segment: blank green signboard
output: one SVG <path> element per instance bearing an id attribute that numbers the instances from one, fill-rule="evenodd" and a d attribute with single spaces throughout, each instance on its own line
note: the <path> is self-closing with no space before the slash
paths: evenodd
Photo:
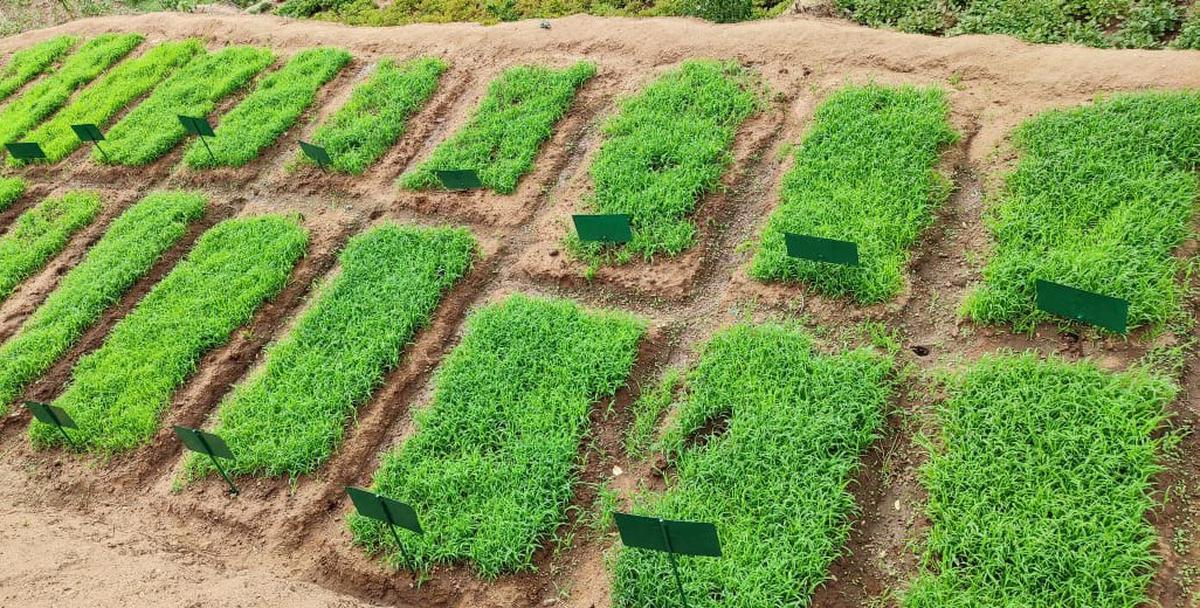
<path id="1" fill-rule="evenodd" d="M 1042 311 L 1105 328 L 1118 333 L 1126 333 L 1129 303 L 1125 300 L 1102 295 L 1039 279 L 1036 283 L 1036 306 Z"/>
<path id="2" fill-rule="evenodd" d="M 476 171 L 471 169 L 463 169 L 461 170 L 440 170 L 434 171 L 435 175 L 445 188 L 451 190 L 463 190 L 478 189 L 484 187 Z"/>
<path id="3" fill-rule="evenodd" d="M 25 406 L 30 409 L 35 418 L 41 422 L 58 427 L 77 428 L 76 424 L 70 416 L 63 410 L 57 406 L 31 401 L 26 401 Z"/>
<path id="4" fill-rule="evenodd" d="M 619 513 L 614 513 L 615 520 L 623 544 L 629 547 L 640 548 L 685 555 L 717 557 L 722 555 L 715 525 L 709 523 L 676 521 Z"/>
<path id="5" fill-rule="evenodd" d="M 581 241 L 589 242 L 626 243 L 632 241 L 632 232 L 629 215 L 623 214 L 610 214 L 608 215 L 574 215 L 573 220 L 577 233 Z"/>
<path id="6" fill-rule="evenodd" d="M 174 430 L 186 447 L 191 450 L 214 458 L 233 459 L 233 454 L 223 439 L 216 435 L 199 430 L 181 426 L 175 426 Z"/>
<path id="7" fill-rule="evenodd" d="M 859 265 L 858 247 L 856 243 L 819 237 L 789 233 L 784 233 L 787 256 L 792 257 L 851 266 Z"/>
<path id="8" fill-rule="evenodd" d="M 386 523 L 390 526 L 399 526 L 419 534 L 423 534 L 416 513 L 409 505 L 363 489 L 347 486 L 346 490 L 356 509 L 362 516 L 381 521 Z"/>
<path id="9" fill-rule="evenodd" d="M 38 160 L 47 158 L 39 144 L 31 142 L 16 142 L 5 144 L 9 153 L 14 157 L 18 159 L 29 160 Z"/>
<path id="10" fill-rule="evenodd" d="M 104 141 L 105 138 L 97 126 L 93 124 L 75 124 L 70 127 L 81 141 L 94 142 Z"/>
<path id="11" fill-rule="evenodd" d="M 191 117 L 180 115 L 177 117 L 189 134 L 207 137 L 214 137 L 215 134 L 211 126 L 205 118 L 201 117 Z"/>
<path id="12" fill-rule="evenodd" d="M 331 161 L 325 148 L 300 140 L 299 144 L 303 152 L 314 161 L 322 168 L 330 164 Z"/>

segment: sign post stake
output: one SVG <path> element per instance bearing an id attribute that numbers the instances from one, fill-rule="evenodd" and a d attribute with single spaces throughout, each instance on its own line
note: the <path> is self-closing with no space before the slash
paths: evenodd
<path id="1" fill-rule="evenodd" d="M 346 491 L 359 514 L 365 517 L 383 522 L 387 525 L 400 552 L 404 557 L 404 549 L 397 531 L 395 527 L 399 526 L 418 534 L 424 534 L 415 511 L 411 506 L 379 494 L 359 488 L 348 486 Z"/>
<path id="2" fill-rule="evenodd" d="M 679 571 L 677 559 L 669 537 L 665 522 L 662 518 L 658 518 L 658 522 L 662 537 L 673 571 L 681 601 L 684 608 L 689 608 Z"/>
<path id="3" fill-rule="evenodd" d="M 238 494 L 239 490 L 231 480 L 220 464 L 218 459 L 213 454 L 211 447 L 203 434 L 197 433 L 196 435 L 199 440 L 204 446 L 211 461 L 217 469 L 220 474 L 229 486 L 232 494 Z"/>
<path id="4" fill-rule="evenodd" d="M 229 487 L 231 494 L 235 495 L 239 494 L 239 490 L 219 462 L 218 457 L 223 458 L 233 459 L 233 453 L 219 436 L 196 429 L 180 426 L 175 426 L 174 431 L 187 448 L 193 451 L 207 455 Z"/>
<path id="5" fill-rule="evenodd" d="M 110 160 L 100 142 L 106 138 L 95 124 L 86 123 L 84 124 L 75 124 L 70 126 L 81 141 L 89 141 L 95 144 L 107 163 Z"/>
<path id="6" fill-rule="evenodd" d="M 65 427 L 77 428 L 75 422 L 61 409 L 51 405 L 32 401 L 26 401 L 25 406 L 32 411 L 34 415 L 38 420 L 56 427 L 65 439 L 67 445 L 74 447 L 78 447 L 66 431 Z"/>
<path id="7" fill-rule="evenodd" d="M 213 137 L 215 133 L 206 118 L 200 117 L 191 117 L 179 115 L 178 119 L 188 133 L 198 136 L 202 142 L 212 162 L 216 165 L 217 161 L 208 144 L 205 138 L 206 136 Z"/>

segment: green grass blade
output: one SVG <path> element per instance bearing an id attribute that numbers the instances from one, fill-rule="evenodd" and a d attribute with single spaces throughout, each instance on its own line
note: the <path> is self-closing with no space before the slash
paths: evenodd
<path id="1" fill-rule="evenodd" d="M 6 299 L 21 282 L 45 266 L 48 261 L 65 247 L 71 236 L 94 220 L 101 208 L 101 198 L 94 192 L 74 191 L 59 197 L 48 198 L 18 217 L 16 221 L 0 239 L 0 301 Z"/>
<path id="2" fill-rule="evenodd" d="M 15 52 L 8 63 L 0 73 L 0 100 L 4 100 L 34 78 L 46 71 L 56 62 L 60 59 L 77 43 L 78 39 L 72 36 L 59 36 L 48 40 L 30 48 Z"/>

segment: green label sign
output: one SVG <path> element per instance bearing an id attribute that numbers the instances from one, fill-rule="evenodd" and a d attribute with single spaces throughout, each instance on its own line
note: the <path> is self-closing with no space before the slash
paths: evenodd
<path id="1" fill-rule="evenodd" d="M 76 429 L 77 425 L 69 415 L 59 407 L 47 404 L 31 401 L 26 401 L 25 405 L 32 413 L 35 418 L 41 422 L 55 426 Z"/>
<path id="2" fill-rule="evenodd" d="M 608 215 L 573 215 L 572 219 L 577 233 L 582 242 L 627 243 L 632 240 L 632 230 L 629 216 L 624 214 L 610 214 Z"/>
<path id="3" fill-rule="evenodd" d="M 100 142 L 106 139 L 98 127 L 94 124 L 75 124 L 70 127 L 81 141 L 90 142 Z"/>
<path id="4" fill-rule="evenodd" d="M 1038 279 L 1036 283 L 1036 304 L 1038 309 L 1059 316 L 1105 328 L 1117 333 L 1125 334 L 1127 330 L 1128 301 L 1078 289 L 1044 280 Z"/>
<path id="5" fill-rule="evenodd" d="M 331 163 L 330 157 L 327 152 L 323 147 L 309 143 L 301 140 L 299 144 L 302 150 L 305 154 L 319 165 L 322 169 Z"/>
<path id="6" fill-rule="evenodd" d="M 785 233 L 785 243 L 788 257 L 852 266 L 859 265 L 858 247 L 856 243 L 819 237 L 789 233 Z"/>
<path id="7" fill-rule="evenodd" d="M 6 149 L 14 158 L 25 160 L 41 160 L 46 158 L 44 152 L 38 143 L 28 142 L 14 142 L 5 144 Z"/>
<path id="8" fill-rule="evenodd" d="M 678 521 L 620 513 L 615 513 L 614 517 L 623 545 L 683 555 L 721 557 L 720 545 L 715 526 L 709 523 Z"/>
<path id="9" fill-rule="evenodd" d="M 239 491 L 222 467 L 218 459 L 234 459 L 232 452 L 223 439 L 216 435 L 197 429 L 175 425 L 173 430 L 185 446 L 191 451 L 207 455 L 229 487 L 231 494 L 237 495 Z"/>
<path id="10" fill-rule="evenodd" d="M 424 534 L 414 509 L 406 504 L 361 488 L 347 487 L 346 491 L 360 515 L 386 523 L 390 526 L 399 526 L 419 534 Z"/>
<path id="11" fill-rule="evenodd" d="M 434 174 L 446 189 L 451 190 L 465 190 L 478 189 L 484 187 L 476 170 L 470 169 L 461 169 L 459 170 L 435 170 Z"/>
<path id="12" fill-rule="evenodd" d="M 189 134 L 207 137 L 212 137 L 216 135 L 205 117 L 192 117 L 179 115 L 177 120 L 182 124 Z"/>

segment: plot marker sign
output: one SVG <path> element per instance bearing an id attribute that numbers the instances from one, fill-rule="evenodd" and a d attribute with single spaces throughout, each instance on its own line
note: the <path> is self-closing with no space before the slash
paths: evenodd
<path id="1" fill-rule="evenodd" d="M 42 148 L 38 143 L 30 142 L 14 142 L 5 144 L 6 149 L 14 157 L 21 160 L 30 161 L 45 160 L 46 156 Z"/>
<path id="2" fill-rule="evenodd" d="M 460 169 L 456 170 L 435 170 L 434 174 L 446 189 L 457 191 L 476 189 L 484 187 L 476 171 L 471 169 Z"/>
<path id="3" fill-rule="evenodd" d="M 238 494 L 238 490 L 221 466 L 218 459 L 234 459 L 232 452 L 224 441 L 217 435 L 196 429 L 180 426 L 173 426 L 175 433 L 189 450 L 207 455 L 211 460 L 223 478 L 229 486 L 232 494 Z"/>
<path id="4" fill-rule="evenodd" d="M 670 560 L 680 596 L 682 605 L 688 607 L 678 567 L 676 555 L 721 557 L 720 545 L 715 526 L 709 523 L 678 521 L 620 513 L 614 513 L 615 522 L 618 528 L 622 542 L 628 547 L 659 551 L 667 553 Z"/>
<path id="5" fill-rule="evenodd" d="M 320 146 L 303 141 L 300 141 L 299 144 L 303 152 L 310 158 L 317 163 L 323 171 L 331 162 L 326 149 Z"/>
<path id="6" fill-rule="evenodd" d="M 1122 334 L 1127 332 L 1128 301 L 1038 279 L 1036 283 L 1036 304 L 1038 309 L 1048 313 L 1095 325 Z"/>
<path id="7" fill-rule="evenodd" d="M 787 256 L 791 257 L 850 266 L 859 266 L 859 261 L 858 247 L 856 243 L 819 237 L 789 233 L 784 233 Z"/>
<path id="8" fill-rule="evenodd" d="M 70 127 L 81 141 L 94 143 L 106 160 L 108 159 L 107 155 L 100 143 L 105 140 L 104 135 L 95 124 L 75 124 Z"/>
<path id="9" fill-rule="evenodd" d="M 629 216 L 625 214 L 609 214 L 607 215 L 572 215 L 573 222 L 580 240 L 585 242 L 626 243 L 630 242 L 633 238 L 631 225 Z"/>
<path id="10" fill-rule="evenodd" d="M 26 401 L 25 406 L 30 409 L 34 417 L 41 422 L 52 425 L 58 429 L 65 439 L 68 445 L 75 445 L 66 431 L 66 428 L 78 429 L 77 425 L 66 412 L 57 406 L 31 401 Z"/>
<path id="11" fill-rule="evenodd" d="M 423 534 L 416 514 L 412 507 L 406 504 L 384 496 L 357 487 L 347 487 L 346 491 L 360 515 L 386 523 L 389 528 L 398 547 L 402 546 L 395 528 L 399 526 L 418 534 Z"/>
<path id="12" fill-rule="evenodd" d="M 199 137 L 208 153 L 212 161 L 216 164 L 216 160 L 204 137 L 215 137 L 215 133 L 205 117 L 191 117 L 180 115 L 177 117 L 188 133 Z"/>

